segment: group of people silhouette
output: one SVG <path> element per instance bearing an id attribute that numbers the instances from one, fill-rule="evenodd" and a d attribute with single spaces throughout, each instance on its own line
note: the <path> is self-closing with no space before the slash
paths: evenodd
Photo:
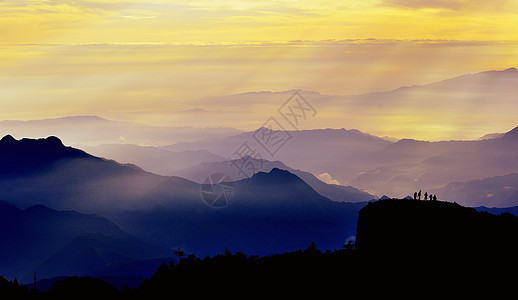
<path id="1" fill-rule="evenodd" d="M 436 201 L 438 196 L 430 194 L 429 196 L 427 192 L 425 192 L 424 195 L 424 200 L 431 200 Z M 414 192 L 414 200 L 421 200 L 421 195 L 422 191 L 420 189 L 419 192 Z"/>

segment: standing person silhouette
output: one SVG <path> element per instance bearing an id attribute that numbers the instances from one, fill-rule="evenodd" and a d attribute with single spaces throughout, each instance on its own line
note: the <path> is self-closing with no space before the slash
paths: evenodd
<path id="1" fill-rule="evenodd" d="M 419 190 L 418 195 L 418 199 L 421 200 L 421 190 Z"/>
<path id="2" fill-rule="evenodd" d="M 424 200 L 427 200 L 428 196 L 428 194 L 426 191 L 424 195 Z"/>
<path id="3" fill-rule="evenodd" d="M 417 192 L 414 192 L 414 200 L 417 200 Z"/>
<path id="4" fill-rule="evenodd" d="M 435 201 L 437 201 L 437 196 L 435 194 L 433 197 L 434 202 Z"/>

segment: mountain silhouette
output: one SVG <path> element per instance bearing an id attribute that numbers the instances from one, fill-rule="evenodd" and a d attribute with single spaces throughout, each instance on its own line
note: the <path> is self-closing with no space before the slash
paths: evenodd
<path id="1" fill-rule="evenodd" d="M 116 287 L 98 278 L 86 277 L 71 277 L 55 282 L 49 290 L 49 297 L 60 299 L 64 298 L 79 294 L 87 298 L 101 297 L 116 298 L 119 296 L 119 292 Z"/>
<path id="2" fill-rule="evenodd" d="M 493 214 L 498 215 L 502 214 L 507 213 L 514 215 L 518 217 L 518 206 L 504 207 L 491 207 L 483 206 L 474 207 L 474 208 L 479 211 L 483 211 L 488 212 Z"/>
<path id="3" fill-rule="evenodd" d="M 329 184 L 325 183 L 309 172 L 290 168 L 280 161 L 271 161 L 264 159 L 258 159 L 248 156 L 242 158 L 228 161 L 216 162 L 210 162 L 200 163 L 191 167 L 174 172 L 175 175 L 200 183 L 206 178 L 207 174 L 216 173 L 223 173 L 227 174 L 237 181 L 251 176 L 259 171 L 268 172 L 275 168 L 286 170 L 296 175 L 303 180 L 320 194 L 334 201 L 343 202 L 359 202 L 372 200 L 377 197 L 364 191 L 355 188 L 351 186 L 346 186 L 334 184 Z M 243 173 L 235 166 L 242 166 L 244 161 L 258 169 L 249 171 L 245 167 Z"/>
<path id="4" fill-rule="evenodd" d="M 162 257 L 166 257 L 172 254 L 164 248 L 145 243 L 133 236 L 127 235 L 121 237 L 113 236 L 108 236 L 101 233 L 86 233 L 75 238 L 41 264 L 35 271 L 44 278 L 52 278 L 60 276 L 80 275 L 84 275 L 109 266 L 141 260 Z"/>
<path id="5" fill-rule="evenodd" d="M 518 217 L 507 213 L 496 215 L 449 202 L 392 199 L 371 202 L 359 211 L 356 240 L 356 248 L 365 263 L 364 267 L 373 270 L 377 270 L 380 276 L 391 276 L 396 279 L 416 280 L 416 283 L 433 282 L 444 284 L 458 281 L 501 284 L 509 278 L 506 270 L 512 269 L 518 265 L 516 254 L 518 250 Z"/>
<path id="6" fill-rule="evenodd" d="M 275 162 L 280 160 L 284 165 L 291 166 L 317 174 L 329 173 L 341 183 L 379 195 L 387 194 L 396 197 L 406 197 L 410 191 L 438 189 L 452 182 L 462 182 L 514 173 L 518 167 L 518 155 L 515 150 L 518 142 L 515 129 L 502 136 L 484 140 L 448 141 L 433 142 L 410 139 L 403 139 L 396 142 L 392 142 L 350 130 L 328 130 L 290 132 L 294 137 L 275 155 L 275 159 L 271 166 L 285 169 L 282 165 Z M 235 136 L 207 141 L 175 144 L 166 148 L 175 151 L 186 150 L 205 149 L 228 158 L 229 163 L 236 160 L 232 154 L 246 141 L 251 148 L 261 149 L 260 145 L 254 142 L 252 131 Z M 204 178 L 204 168 L 222 171 L 230 175 L 235 174 L 240 179 L 239 171 L 229 166 L 224 167 L 216 163 L 206 163 L 178 171 L 174 174 L 199 182 Z M 320 193 L 333 200 L 340 201 L 348 201 L 336 188 L 330 189 L 319 188 L 306 178 L 302 178 Z M 492 199 L 487 199 L 486 203 L 473 202 L 468 196 L 450 200 L 470 206 L 491 205 Z M 264 162 L 265 171 L 269 171 L 270 163 Z M 307 153 L 313 153 L 309 159 Z M 301 173 L 297 173 L 298 177 L 303 177 Z M 514 205 L 518 203 L 509 203 L 506 205 Z"/>
<path id="7" fill-rule="evenodd" d="M 513 67 L 503 70 L 494 70 L 486 71 L 470 74 L 466 74 L 426 85 L 424 87 L 429 87 L 445 89 L 447 88 L 452 89 L 457 89 L 462 90 L 466 88 L 474 88 L 479 90 L 483 90 L 489 87 L 493 89 L 497 88 L 499 86 L 507 86 L 518 81 L 518 71 Z M 478 86 L 473 85 L 478 81 Z"/>
<path id="8" fill-rule="evenodd" d="M 268 154 L 254 136 L 260 141 L 256 130 L 232 136 L 188 143 L 178 143 L 161 148 L 173 151 L 182 151 L 204 149 L 231 160 L 243 157 L 234 154 L 245 142 L 265 159 L 280 161 L 287 165 L 316 174 L 329 173 L 337 177 L 338 181 L 347 184 L 356 177 L 358 172 L 372 169 L 376 167 L 381 159 L 363 159 L 368 154 L 384 148 L 393 142 L 353 129 L 349 130 L 343 129 L 321 129 L 296 131 L 291 129 L 286 132 L 293 137 L 273 157 Z M 307 157 L 310 152 L 312 157 Z"/>
<path id="9" fill-rule="evenodd" d="M 272 183 L 281 184 L 288 184 L 299 185 L 305 187 L 309 187 L 302 179 L 286 170 L 278 169 L 280 168 L 273 168 L 270 172 L 266 173 L 267 172 L 260 172 L 253 175 L 251 179 L 251 185 L 271 185 Z"/>
<path id="10" fill-rule="evenodd" d="M 514 256 L 518 246 L 518 217 L 509 214 L 495 215 L 459 205 L 455 203 L 439 201 L 429 201 L 398 199 L 390 199 L 371 202 L 359 211 L 356 242 L 359 251 L 366 254 L 379 256 L 392 255 L 414 257 L 412 256 L 430 255 L 437 257 L 457 254 L 479 260 L 492 258 L 496 255 Z M 491 239 L 491 243 L 481 243 L 481 237 L 487 237 Z"/>
<path id="11" fill-rule="evenodd" d="M 252 254 L 271 254 L 299 249 L 314 241 L 323 247 L 331 249 L 341 247 L 343 240 L 355 235 L 356 213 L 366 203 L 341 203 L 330 200 L 322 196 L 297 176 L 287 171 L 273 168 L 270 172 L 260 172 L 248 179 L 243 179 L 235 182 L 235 194 L 228 205 L 218 209 L 210 207 L 202 201 L 200 194 L 200 185 L 189 186 L 192 182 L 185 180 L 184 191 L 180 194 L 177 189 L 179 178 L 172 177 L 170 181 L 163 183 L 147 196 L 148 201 L 157 201 L 162 198 L 163 204 L 155 209 L 142 211 L 135 211 L 130 214 L 114 217 L 116 222 L 129 231 L 140 237 L 168 247 L 176 247 L 180 246 L 189 252 L 203 255 L 219 253 L 224 249 L 245 251 Z M 164 199 L 176 199 L 165 203 Z"/>
<path id="12" fill-rule="evenodd" d="M 78 210 L 82 212 L 100 212 L 104 209 L 108 210 L 114 206 L 134 203 L 138 198 L 152 187 L 163 181 L 164 177 L 145 172 L 134 165 L 120 164 L 116 162 L 95 157 L 75 148 L 64 146 L 58 138 L 54 137 L 43 139 L 22 139 L 18 141 L 10 136 L 6 136 L 0 142 L 0 198 L 21 207 L 27 207 L 37 204 L 42 204 L 58 210 Z"/>
<path id="13" fill-rule="evenodd" d="M 62 275 L 79 275 L 84 274 L 94 268 L 100 268 L 119 261 L 110 258 L 106 253 L 114 253 L 113 255 L 122 255 L 119 260 L 128 261 L 165 256 L 169 253 L 160 247 L 147 244 L 124 232 L 116 225 L 105 218 L 95 215 L 82 214 L 74 211 L 57 211 L 41 205 L 37 205 L 23 210 L 5 202 L 0 202 L 0 258 L 0 268 L 7 277 L 16 277 L 22 280 L 31 281 L 33 272 L 37 270 L 39 278 L 47 278 Z M 105 244 L 97 243 L 92 237 L 101 237 Z M 91 256 L 84 255 L 88 249 L 94 250 Z M 71 247 L 78 241 L 82 241 L 80 247 Z M 132 245 L 121 250 L 119 245 Z M 53 259 L 61 263 L 50 263 Z M 111 251 L 113 249 L 120 251 Z"/>
<path id="14" fill-rule="evenodd" d="M 83 278 L 57 278 L 40 284 L 45 290 L 50 286 L 50 296 L 57 296 L 56 290 L 61 292 L 60 296 L 69 296 L 88 288 L 90 297 L 113 291 L 113 297 L 122 296 L 140 299 L 159 297 L 173 288 L 176 294 L 186 294 L 203 297 L 224 294 L 233 298 L 241 297 L 244 292 L 257 289 L 260 296 L 289 294 L 299 297 L 310 295 L 325 295 L 330 297 L 344 291 L 344 283 L 353 286 L 358 295 L 369 296 L 415 294 L 423 290 L 432 295 L 440 295 L 456 293 L 473 296 L 483 293 L 508 295 L 514 287 L 514 277 L 509 272 L 515 268 L 518 262 L 515 256 L 517 245 L 518 217 L 507 214 L 495 215 L 447 202 L 398 199 L 372 201 L 360 211 L 356 244 L 346 243 L 351 247 L 322 252 L 312 243 L 306 249 L 263 257 L 225 250 L 223 254 L 201 258 L 191 254 L 181 260 L 160 265 L 149 279 L 144 281 L 136 290 L 124 289 L 119 293 L 106 282 L 89 277 Z M 224 289 L 232 277 L 236 287 L 228 291 Z M 204 288 L 200 288 L 200 273 L 211 280 L 201 281 Z M 289 181 L 290 174 L 276 174 Z"/>
<path id="15" fill-rule="evenodd" d="M 53 136 L 43 139 L 34 140 L 32 139 L 26 139 L 16 140 L 10 135 L 6 135 L 0 141 L 0 176 L 19 176 L 24 174 L 37 172 L 49 167 L 53 164 L 61 160 L 79 158 L 91 158 L 86 153 L 80 150 L 69 147 L 65 147 L 59 139 Z"/>
<path id="16" fill-rule="evenodd" d="M 324 248 L 340 248 L 346 238 L 354 237 L 357 211 L 366 203 L 339 203 L 322 196 L 297 176 L 288 171 L 277 169 L 257 174 L 251 178 L 235 181 L 235 194 L 227 206 L 217 209 L 206 204 L 202 196 L 203 185 L 177 176 L 166 177 L 146 172 L 137 167 L 94 157 L 87 154 L 82 154 L 79 158 L 74 157 L 58 160 L 39 172 L 27 172 L 15 178 L 0 177 L 0 196 L 10 203 L 25 207 L 41 204 L 59 210 L 71 210 L 102 215 L 114 222 L 124 231 L 148 243 L 171 249 L 183 248 L 186 252 L 203 255 L 220 252 L 224 249 L 241 250 L 257 254 L 269 254 L 297 250 L 315 241 Z M 33 144 L 18 160 L 23 161 L 23 156 L 38 155 L 42 140 L 34 140 Z M 80 250 L 84 237 L 69 245 L 71 249 Z M 83 256 L 97 259 L 93 252 L 85 252 Z M 44 266 L 57 265 L 59 256 L 54 260 Z M 111 252 L 99 251 L 101 257 Z M 85 239 L 93 244 L 98 239 Z M 107 261 L 117 263 L 116 257 Z M 60 249 L 67 245 L 62 244 Z M 64 146 L 53 145 L 60 148 Z"/>
<path id="17" fill-rule="evenodd" d="M 518 139 L 518 127 L 515 127 L 515 128 L 504 134 L 502 138 L 506 140 L 513 140 L 517 141 Z"/>

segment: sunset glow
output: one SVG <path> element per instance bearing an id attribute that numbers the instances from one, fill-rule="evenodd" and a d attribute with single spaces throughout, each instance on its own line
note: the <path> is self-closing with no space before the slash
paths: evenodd
<path id="1" fill-rule="evenodd" d="M 282 103 L 282 99 L 249 103 L 215 100 L 219 97 L 256 91 L 277 92 L 298 89 L 318 92 L 322 95 L 354 95 L 391 90 L 403 86 L 426 84 L 469 73 L 518 67 L 518 3 L 511 1 L 374 0 L 332 1 L 169 1 L 161 0 L 139 1 L 114 1 L 92 0 L 60 1 L 0 0 L 0 119 L 37 119 L 75 115 L 97 115 L 112 119 L 136 121 L 152 125 L 217 127 L 229 126 L 245 130 L 257 129 Z M 306 128 L 355 128 L 372 134 L 435 140 L 476 138 L 491 131 L 503 132 L 516 126 L 514 101 L 503 111 L 493 112 L 482 125 L 477 110 L 467 115 L 469 101 L 437 112 L 435 107 L 426 112 L 427 116 L 444 116 L 423 122 L 416 121 L 416 108 L 398 102 L 383 115 L 363 111 L 357 106 L 344 109 L 345 101 L 315 103 L 320 116 Z"/>

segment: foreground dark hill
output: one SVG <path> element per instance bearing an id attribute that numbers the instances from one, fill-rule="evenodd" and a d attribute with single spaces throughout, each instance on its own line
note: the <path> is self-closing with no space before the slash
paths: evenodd
<path id="1" fill-rule="evenodd" d="M 515 266 L 518 262 L 516 255 L 518 248 L 518 217 L 507 213 L 496 215 L 448 202 L 390 199 L 370 203 L 360 210 L 358 220 L 356 242 L 358 251 L 369 258 L 391 260 L 402 265 L 415 267 L 422 266 L 432 267 L 429 263 L 438 263 L 442 268 L 450 264 L 468 264 L 472 267 L 495 267 L 502 262 L 506 264 Z"/>
<path id="2" fill-rule="evenodd" d="M 24 210 L 0 201 L 0 271 L 9 278 L 16 277 L 23 280 L 32 280 L 33 271 L 37 271 L 38 277 L 43 278 L 66 275 L 81 275 L 114 264 L 152 258 L 167 256 L 171 254 L 164 249 L 141 241 L 135 237 L 124 232 L 117 226 L 105 218 L 95 215 L 82 214 L 72 211 L 58 211 L 39 205 Z"/>
<path id="3" fill-rule="evenodd" d="M 507 214 L 495 215 L 478 211 L 449 202 L 387 199 L 370 203 L 361 210 L 356 245 L 348 243 L 338 250 L 321 252 L 313 242 L 307 249 L 287 253 L 261 257 L 228 251 L 218 255 L 201 259 L 193 255 L 161 265 L 150 279 L 143 282 L 138 289 L 131 291 L 125 290 L 126 294 L 145 299 L 159 296 L 174 288 L 175 293 L 197 297 L 215 296 L 240 297 L 247 292 L 254 291 L 255 295 L 267 296 L 273 294 L 278 295 L 331 297 L 349 287 L 348 295 L 374 296 L 401 295 L 451 295 L 456 292 L 466 296 L 490 291 L 491 296 L 514 289 L 516 276 L 511 271 L 517 265 L 515 256 L 518 227 L 518 218 Z M 204 288 L 200 288 L 199 274 L 210 280 L 202 281 Z M 264 183 L 270 179 L 257 177 L 256 181 Z M 229 284 L 229 277 L 233 285 L 227 290 L 222 288 Z M 297 179 L 286 177 L 283 181 L 288 182 Z"/>
<path id="4" fill-rule="evenodd" d="M 436 296 L 455 295 L 474 296 L 489 292 L 488 297 L 496 297 L 513 291 L 517 276 L 512 272 L 517 265 L 516 253 L 518 226 L 518 218 L 508 214 L 495 215 L 447 202 L 392 199 L 387 199 L 369 203 L 361 210 L 356 244 L 346 243 L 343 248 L 322 252 L 312 243 L 304 250 L 261 257 L 227 250 L 222 254 L 200 258 L 192 254 L 160 266 L 149 280 L 145 280 L 137 289 L 124 289 L 120 291 L 103 281 L 87 277 L 54 280 L 48 294 L 40 293 L 40 297 L 47 296 L 71 296 L 80 293 L 100 297 L 109 291 L 112 295 L 143 299 L 158 298 L 171 291 L 178 295 L 187 295 L 197 297 L 214 297 L 241 298 L 252 291 L 257 295 L 264 296 L 278 295 L 328 297 L 344 292 L 344 287 L 348 295 L 374 296 L 427 294 Z M 26 296 L 29 292 L 15 283 L 0 279 L 0 292 Z M 298 181 L 295 177 L 285 176 L 282 181 L 293 184 Z M 270 179 L 265 177 L 256 177 L 256 183 L 266 184 Z M 304 184 L 297 189 L 305 190 Z"/>

